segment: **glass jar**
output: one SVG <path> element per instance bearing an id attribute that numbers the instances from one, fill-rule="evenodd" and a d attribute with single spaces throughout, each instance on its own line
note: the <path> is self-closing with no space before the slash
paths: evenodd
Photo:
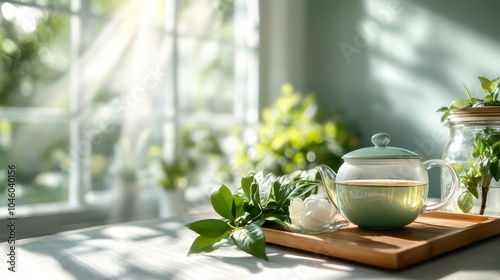
<path id="1" fill-rule="evenodd" d="M 489 181 L 487 176 L 480 176 L 479 183 L 482 180 L 487 182 L 474 184 L 475 187 L 466 188 L 464 182 L 467 182 L 466 175 L 471 167 L 478 171 L 480 167 L 479 158 L 472 155 L 475 139 L 479 136 L 485 137 L 492 134 L 500 134 L 500 107 L 476 107 L 463 109 L 454 110 L 444 124 L 450 129 L 450 135 L 447 143 L 443 151 L 442 158 L 452 164 L 459 174 L 461 181 L 460 189 L 454 200 L 445 210 L 461 213 L 465 212 L 477 214 L 500 216 L 500 183 L 493 178 Z M 443 184 L 441 188 L 442 197 L 445 197 L 450 190 L 450 186 Z M 442 182 L 450 182 L 449 175 L 445 172 L 441 173 Z M 483 166 L 483 172 L 489 173 L 489 166 Z"/>

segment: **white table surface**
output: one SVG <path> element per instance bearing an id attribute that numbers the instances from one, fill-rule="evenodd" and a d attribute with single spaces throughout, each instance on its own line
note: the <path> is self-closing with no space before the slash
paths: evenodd
<path id="1" fill-rule="evenodd" d="M 1 244 L 0 262 L 1 266 L 0 279 L 138 279 L 142 280 L 149 279 L 287 279 L 458 279 L 489 280 L 500 279 L 500 235 L 481 241 L 398 271 L 391 271 L 368 266 L 273 245 L 267 245 L 268 261 L 262 261 L 244 253 L 231 244 L 209 254 L 201 256 L 185 256 L 192 242 L 197 235 L 183 225 L 202 217 L 189 217 L 138 221 L 90 228 L 30 239 L 18 240 L 16 250 L 17 260 L 15 273 L 7 271 L 7 249 L 9 245 L 5 242 Z"/>

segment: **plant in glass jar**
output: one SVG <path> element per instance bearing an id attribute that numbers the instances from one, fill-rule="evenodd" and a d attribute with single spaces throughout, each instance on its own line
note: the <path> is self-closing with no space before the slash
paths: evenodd
<path id="1" fill-rule="evenodd" d="M 463 212 L 468 213 L 474 208 L 474 200 L 479 200 L 479 209 L 478 214 L 485 214 L 490 188 L 494 181 L 498 182 L 500 178 L 500 101 L 498 97 L 500 89 L 500 77 L 492 80 L 483 77 L 479 78 L 485 98 L 476 98 L 471 95 L 468 89 L 464 86 L 468 98 L 454 100 L 449 107 L 442 107 L 437 111 L 443 113 L 441 121 L 450 128 L 451 136 L 443 153 L 443 158 L 452 162 L 460 176 L 464 189 L 457 198 L 457 206 Z"/>

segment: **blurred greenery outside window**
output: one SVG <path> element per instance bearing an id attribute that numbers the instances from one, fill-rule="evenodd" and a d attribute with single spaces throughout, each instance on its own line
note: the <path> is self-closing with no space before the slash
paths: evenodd
<path id="1" fill-rule="evenodd" d="M 16 202 L 18 206 L 45 203 L 85 204 L 102 194 L 110 193 L 117 178 L 136 183 L 143 188 L 159 183 L 151 176 L 152 168 L 159 158 L 170 164 L 185 158 L 188 162 L 181 167 L 190 169 L 189 158 L 199 160 L 198 171 L 217 176 L 206 179 L 216 183 L 224 175 L 210 170 L 215 166 L 228 166 L 224 159 L 217 156 L 229 152 L 232 131 L 235 126 L 244 129 L 254 126 L 258 119 L 258 98 L 256 77 L 258 33 L 257 4 L 251 1 L 208 0 L 204 1 L 186 0 L 25 0 L 0 2 L 0 208 L 6 206 L 7 167 L 16 164 Z M 202 156 L 208 150 L 214 157 Z M 194 154 L 191 158 L 184 153 Z"/>
<path id="2" fill-rule="evenodd" d="M 342 119 L 340 114 L 332 108 L 326 108 L 319 105 L 312 93 L 304 94 L 294 89 L 293 85 L 284 83 L 279 97 L 270 106 L 263 108 L 260 122 L 255 128 L 255 135 L 247 141 L 246 145 L 241 145 L 234 162 L 235 166 L 243 173 L 254 172 L 261 170 L 272 173 L 278 176 L 293 172 L 297 170 L 308 170 L 325 163 L 336 171 L 343 162 L 341 158 L 345 153 L 357 147 L 358 143 L 357 135 L 353 134 L 351 127 Z"/>

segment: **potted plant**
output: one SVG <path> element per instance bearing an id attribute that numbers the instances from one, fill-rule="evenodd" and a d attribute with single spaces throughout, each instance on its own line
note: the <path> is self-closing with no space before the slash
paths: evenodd
<path id="1" fill-rule="evenodd" d="M 125 136 L 121 137 L 114 147 L 114 153 L 110 167 L 110 172 L 112 183 L 112 188 L 117 206 L 113 208 L 112 219 L 116 221 L 122 221 L 134 219 L 139 209 L 140 188 L 145 179 L 144 175 L 147 171 L 148 162 L 150 158 L 144 156 L 147 152 L 150 135 L 148 130 L 139 131 L 137 138 L 133 138 Z"/>
<path id="2" fill-rule="evenodd" d="M 159 196 L 160 198 L 159 208 L 160 216 L 164 217 L 182 214 L 187 210 L 185 196 L 185 192 L 188 187 L 200 184 L 200 177 L 207 173 L 220 177 L 220 180 L 229 180 L 231 174 L 222 169 L 227 167 L 227 157 L 221 146 L 219 137 L 222 133 L 214 129 L 198 126 L 184 126 L 179 130 L 178 139 L 176 144 L 175 155 L 170 159 L 159 159 L 159 181 L 161 188 Z M 200 189 L 197 193 L 203 192 Z"/>
<path id="3" fill-rule="evenodd" d="M 314 96 L 310 94 L 304 96 L 299 92 L 295 91 L 292 85 L 286 83 L 282 88 L 281 94 L 274 104 L 263 110 L 261 122 L 256 128 L 256 141 L 242 144 L 236 160 L 236 165 L 243 175 L 251 171 L 260 170 L 278 175 L 288 174 L 296 170 L 308 170 L 320 164 L 326 164 L 336 171 L 342 163 L 341 156 L 347 151 L 356 147 L 358 141 L 356 136 L 349 131 L 347 126 L 336 113 L 327 111 L 323 108 L 319 109 Z"/>
<path id="4" fill-rule="evenodd" d="M 456 204 L 452 204 L 451 210 L 468 213 L 470 212 L 479 214 L 500 215 L 500 162 L 500 101 L 498 97 L 500 89 L 500 77 L 492 80 L 482 77 L 478 77 L 485 96 L 481 98 L 473 97 L 465 85 L 466 98 L 454 100 L 449 107 L 442 107 L 437 111 L 443 113 L 441 120 L 450 130 L 450 136 L 443 152 L 443 159 L 453 163 L 455 168 L 460 175 L 462 185 L 462 189 L 456 200 Z M 444 196 L 448 188 L 444 186 L 443 191 Z"/>

